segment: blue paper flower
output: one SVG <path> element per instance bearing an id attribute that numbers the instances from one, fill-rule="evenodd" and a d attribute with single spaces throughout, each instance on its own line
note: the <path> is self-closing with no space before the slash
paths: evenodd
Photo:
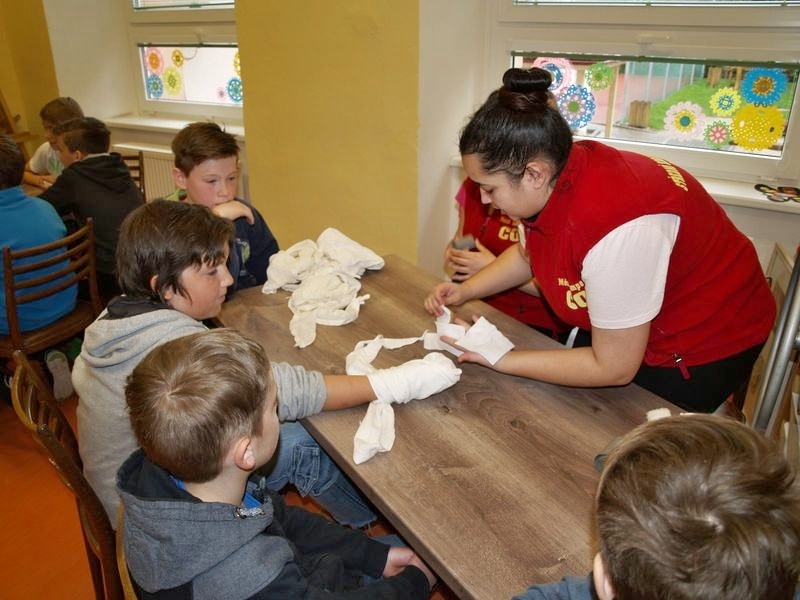
<path id="1" fill-rule="evenodd" d="M 746 102 L 750 103 L 756 106 L 769 106 L 777 103 L 787 87 L 787 77 L 781 69 L 757 67 L 749 70 L 745 76 L 741 86 L 741 92 Z"/>
<path id="2" fill-rule="evenodd" d="M 596 103 L 593 95 L 589 89 L 583 86 L 576 84 L 572 84 L 557 98 L 557 104 L 560 112 L 572 129 L 578 129 L 587 125 L 591 120 L 596 110 Z"/>
<path id="3" fill-rule="evenodd" d="M 158 75 L 151 75 L 147 77 L 147 87 L 148 97 L 154 99 L 158 99 L 163 95 L 164 89 L 163 83 L 161 79 Z"/>
<path id="4" fill-rule="evenodd" d="M 227 85 L 227 91 L 228 95 L 232 101 L 238 103 L 242 102 L 243 98 L 243 89 L 242 80 L 235 77 L 230 79 Z"/>

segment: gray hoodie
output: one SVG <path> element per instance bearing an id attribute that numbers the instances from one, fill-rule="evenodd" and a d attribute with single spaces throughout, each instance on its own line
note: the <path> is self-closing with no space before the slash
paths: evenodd
<path id="1" fill-rule="evenodd" d="M 107 309 L 86 329 L 81 353 L 75 361 L 72 373 L 72 383 L 79 397 L 77 412 L 79 445 L 85 475 L 105 507 L 111 521 L 115 524 L 119 498 L 115 488 L 117 470 L 138 445 L 130 424 L 124 394 L 126 379 L 140 361 L 155 347 L 165 342 L 206 329 L 202 323 L 187 315 L 155 302 L 129 299 L 123 296 L 113 299 Z M 279 401 L 279 417 L 281 421 L 300 419 L 321 412 L 327 394 L 322 374 L 285 363 L 272 363 Z"/>

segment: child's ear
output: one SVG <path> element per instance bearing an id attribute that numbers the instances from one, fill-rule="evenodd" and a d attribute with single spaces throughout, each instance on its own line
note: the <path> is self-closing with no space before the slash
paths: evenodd
<path id="1" fill-rule="evenodd" d="M 606 568 L 605 561 L 599 551 L 594 558 L 592 574 L 596 593 L 599 600 L 613 600 L 615 593 Z"/>
<path id="2" fill-rule="evenodd" d="M 255 458 L 251 444 L 252 440 L 251 436 L 243 436 L 238 438 L 234 444 L 234 461 L 237 467 L 248 472 L 256 469 Z"/>
<path id="3" fill-rule="evenodd" d="M 178 167 L 172 167 L 172 175 L 173 181 L 178 188 L 182 189 L 186 189 L 186 176 Z"/>

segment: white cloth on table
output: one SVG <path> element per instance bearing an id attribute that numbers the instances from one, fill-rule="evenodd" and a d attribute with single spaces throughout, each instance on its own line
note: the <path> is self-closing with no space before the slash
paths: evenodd
<path id="1" fill-rule="evenodd" d="M 361 286 L 359 279 L 366 269 L 382 269 L 385 261 L 374 252 L 352 240 L 334 228 L 326 228 L 316 241 L 304 240 L 270 257 L 266 281 L 262 288 L 262 293 L 273 293 L 280 289 L 293 292 L 288 304 L 294 315 L 289 326 L 297 347 L 303 348 L 313 343 L 316 335 L 316 324 L 341 325 L 355 321 L 362 305 L 370 295 L 357 296 Z"/>
<path id="2" fill-rule="evenodd" d="M 440 353 L 430 353 L 423 358 L 411 360 L 394 367 L 377 370 L 371 364 L 382 348 L 395 349 L 417 342 L 422 337 L 388 339 L 378 336 L 374 339 L 358 342 L 346 359 L 346 371 L 348 375 L 366 375 L 376 394 L 376 399 L 370 403 L 354 437 L 353 461 L 357 464 L 361 464 L 378 453 L 390 451 L 395 439 L 394 413 L 390 403 L 405 403 L 413 399 L 422 399 L 439 392 L 455 384 L 460 378 L 461 372 L 450 359 Z"/>
<path id="3" fill-rule="evenodd" d="M 468 330 L 463 326 L 450 322 L 451 312 L 448 308 L 444 307 L 444 313 L 436 319 L 436 334 L 426 332 L 424 336 L 425 349 L 434 350 L 445 350 L 457 356 L 464 352 L 440 340 L 441 336 L 448 336 L 454 339 L 458 346 L 467 350 L 479 353 L 493 365 L 508 352 L 514 348 L 514 344 L 509 340 L 490 322 L 484 317 L 480 317 Z"/>

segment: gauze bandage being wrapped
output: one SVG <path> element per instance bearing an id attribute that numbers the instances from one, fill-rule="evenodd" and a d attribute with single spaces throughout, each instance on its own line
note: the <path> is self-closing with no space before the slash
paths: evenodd
<path id="1" fill-rule="evenodd" d="M 392 403 L 405 403 L 411 400 L 422 399 L 449 387 L 458 381 L 462 371 L 455 367 L 452 360 L 440 353 L 430 353 L 423 358 L 412 360 L 397 366 L 376 371 L 367 375 L 371 385 L 379 400 Z"/>
<path id="2" fill-rule="evenodd" d="M 448 388 L 460 380 L 461 372 L 450 359 L 440 353 L 430 353 L 422 359 L 415 359 L 391 368 L 376 370 L 371 363 L 382 348 L 394 349 L 417 342 L 420 338 L 385 339 L 380 335 L 372 340 L 357 343 L 354 350 L 346 357 L 346 371 L 348 375 L 366 375 L 376 394 L 377 399 L 371 402 L 354 438 L 353 460 L 357 464 L 361 464 L 378 453 L 391 450 L 395 438 L 394 415 L 391 403 L 405 403 L 414 399 L 422 399 Z"/>

